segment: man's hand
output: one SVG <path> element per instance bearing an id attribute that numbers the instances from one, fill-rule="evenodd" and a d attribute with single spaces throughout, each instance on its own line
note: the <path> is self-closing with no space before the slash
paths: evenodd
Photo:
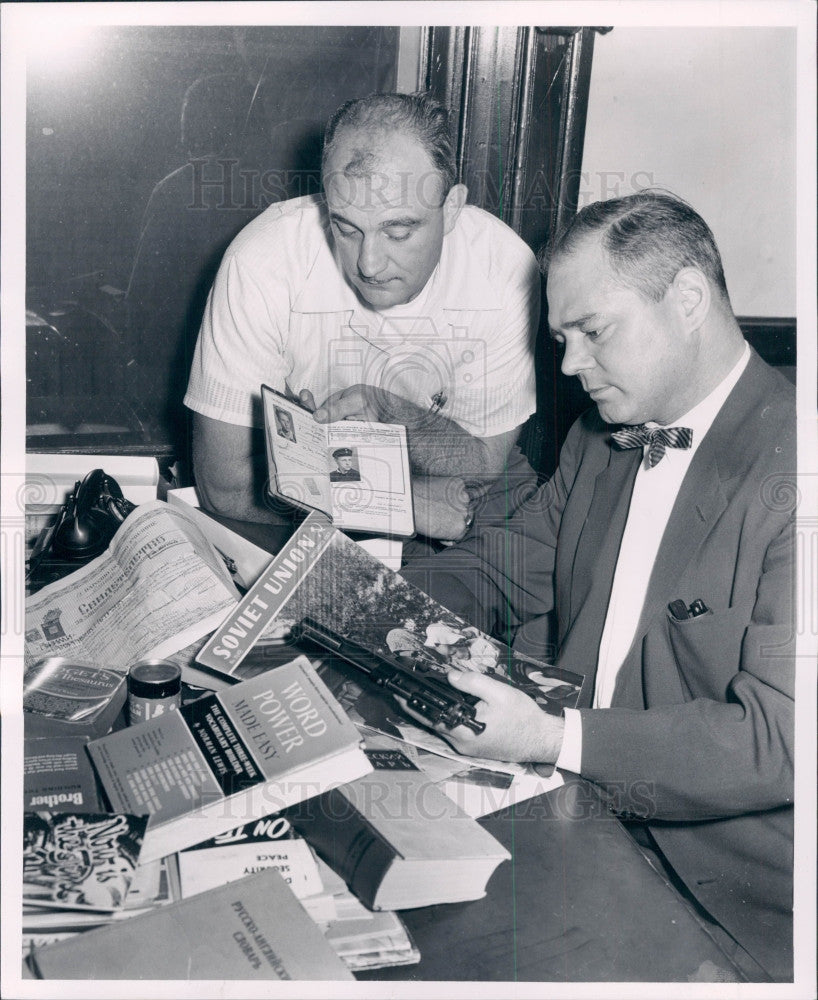
<path id="1" fill-rule="evenodd" d="M 459 540 L 465 533 L 469 523 L 470 507 L 470 495 L 466 488 L 462 477 L 438 477 L 419 475 L 412 478 L 414 514 L 416 529 L 418 533 L 427 537 L 444 540 Z"/>
<path id="2" fill-rule="evenodd" d="M 447 676 L 452 686 L 475 695 L 482 700 L 477 704 L 475 718 L 485 724 L 485 730 L 478 735 L 462 725 L 450 730 L 442 725 L 435 726 L 435 731 L 444 738 L 461 754 L 504 761 L 527 763 L 554 763 L 562 747 L 564 720 L 546 713 L 527 695 L 515 687 L 476 672 L 450 671 Z M 421 722 L 425 721 L 400 702 L 406 711 Z"/>
<path id="3" fill-rule="evenodd" d="M 319 407 L 314 407 L 314 401 L 310 393 L 305 390 L 299 394 L 302 402 L 314 411 L 314 418 L 317 422 L 326 423 L 347 419 L 354 419 L 385 423 L 401 423 L 411 429 L 424 415 L 424 411 L 415 405 L 382 388 L 364 384 L 357 384 L 330 395 Z"/>

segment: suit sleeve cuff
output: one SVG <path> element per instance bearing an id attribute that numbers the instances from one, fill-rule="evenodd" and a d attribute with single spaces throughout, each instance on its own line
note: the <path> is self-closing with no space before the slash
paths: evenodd
<path id="1" fill-rule="evenodd" d="M 565 709 L 563 713 L 565 723 L 562 746 L 555 765 L 558 769 L 580 774 L 582 751 L 582 737 L 581 716 L 580 712 L 574 709 Z"/>

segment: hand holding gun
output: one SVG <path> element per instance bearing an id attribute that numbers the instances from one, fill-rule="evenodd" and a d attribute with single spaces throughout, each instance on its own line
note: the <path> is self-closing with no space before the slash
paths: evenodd
<path id="1" fill-rule="evenodd" d="M 475 719 L 475 706 L 479 699 L 474 696 L 456 689 L 446 682 L 426 673 L 416 673 L 389 655 L 373 651 L 358 643 L 341 636 L 307 616 L 293 628 L 293 635 L 296 640 L 307 639 L 346 660 L 369 676 L 371 681 L 404 699 L 409 707 L 433 726 L 441 723 L 450 729 L 463 725 L 476 733 L 482 733 L 486 726 Z"/>

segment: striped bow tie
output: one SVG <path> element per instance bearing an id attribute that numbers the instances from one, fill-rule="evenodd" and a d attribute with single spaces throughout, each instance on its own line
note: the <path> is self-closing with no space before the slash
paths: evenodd
<path id="1" fill-rule="evenodd" d="M 663 427 L 649 428 L 644 425 L 635 425 L 611 433 L 612 440 L 618 448 L 624 449 L 647 446 L 647 467 L 652 468 L 661 460 L 665 453 L 667 447 L 689 449 L 692 444 L 693 431 L 689 428 L 681 427 Z"/>

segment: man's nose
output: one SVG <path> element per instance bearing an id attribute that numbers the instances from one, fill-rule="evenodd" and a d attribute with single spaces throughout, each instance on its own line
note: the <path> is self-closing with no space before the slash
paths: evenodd
<path id="1" fill-rule="evenodd" d="M 584 337 L 577 340 L 570 339 L 566 341 L 564 354 L 561 366 L 562 373 L 567 376 L 573 376 L 592 367 L 595 363 L 584 342 Z"/>
<path id="2" fill-rule="evenodd" d="M 375 236 L 365 236 L 362 240 L 360 246 L 357 265 L 360 273 L 364 278 L 376 278 L 387 266 L 386 256 L 381 247 L 380 240 Z"/>

